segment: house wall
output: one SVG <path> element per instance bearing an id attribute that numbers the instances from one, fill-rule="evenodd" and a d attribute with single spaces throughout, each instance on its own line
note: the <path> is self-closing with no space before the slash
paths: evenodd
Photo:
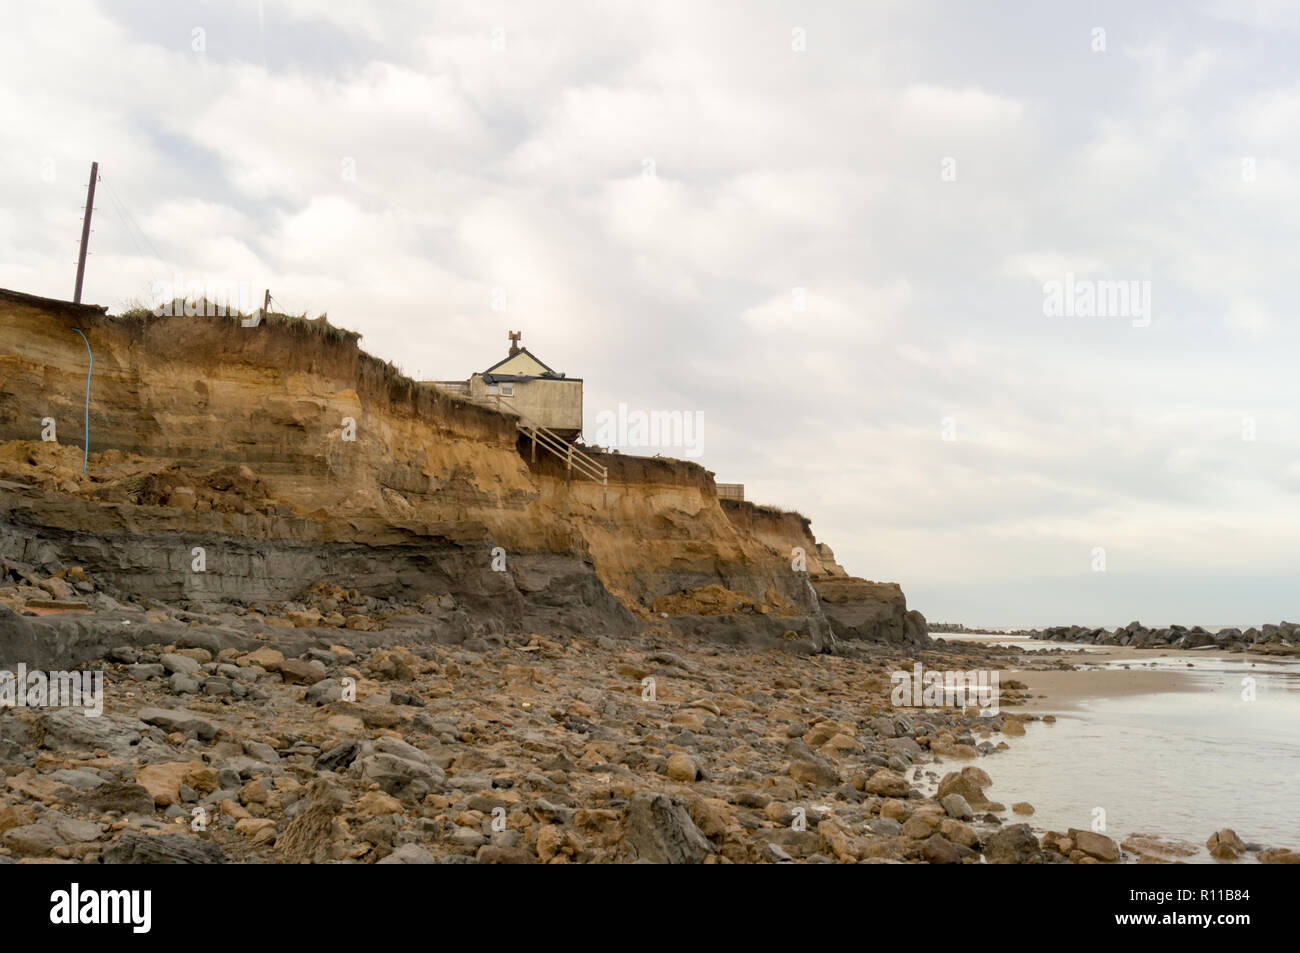
<path id="1" fill-rule="evenodd" d="M 502 407 L 512 407 L 540 425 L 565 435 L 575 436 L 581 433 L 583 424 L 582 381 L 575 379 L 533 379 L 535 380 L 509 382 L 514 387 L 514 396 L 501 398 Z M 470 379 L 471 398 L 491 399 L 482 376 L 477 374 Z"/>

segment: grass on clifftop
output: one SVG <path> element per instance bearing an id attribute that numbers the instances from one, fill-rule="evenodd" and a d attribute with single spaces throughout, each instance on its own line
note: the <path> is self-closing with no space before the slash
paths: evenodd
<path id="1" fill-rule="evenodd" d="M 119 321 L 144 325 L 171 317 L 217 317 L 240 323 L 262 313 L 246 314 L 222 304 L 205 298 L 191 301 L 177 298 L 168 304 L 151 308 L 143 305 L 136 305 L 110 317 Z M 268 312 L 263 315 L 261 323 L 270 326 L 284 327 L 297 331 L 303 331 L 332 342 L 354 342 L 363 336 L 359 333 L 329 324 L 327 314 L 323 313 L 316 318 L 308 318 L 306 313 L 295 315 L 279 312 Z"/>
<path id="2" fill-rule="evenodd" d="M 784 508 L 778 505 L 758 503 L 750 500 L 719 499 L 725 505 L 734 506 L 738 508 L 749 507 L 757 511 L 770 515 L 779 517 L 784 516 L 791 516 L 805 521 L 809 519 L 798 511 L 793 509 Z"/>

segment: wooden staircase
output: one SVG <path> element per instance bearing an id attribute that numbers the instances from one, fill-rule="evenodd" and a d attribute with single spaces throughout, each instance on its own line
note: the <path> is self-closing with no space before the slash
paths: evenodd
<path id="1" fill-rule="evenodd" d="M 496 408 L 515 416 L 518 431 L 532 440 L 532 461 L 536 462 L 536 452 L 538 445 L 566 463 L 566 482 L 570 482 L 575 472 L 581 477 L 596 483 L 602 487 L 602 506 L 607 506 L 608 469 L 555 432 L 537 423 L 522 413 L 512 404 L 496 395 Z"/>

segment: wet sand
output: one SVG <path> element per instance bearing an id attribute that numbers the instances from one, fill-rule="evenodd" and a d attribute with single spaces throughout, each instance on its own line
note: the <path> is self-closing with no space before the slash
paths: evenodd
<path id="1" fill-rule="evenodd" d="M 1034 697 L 1008 710 L 1041 713 L 1077 710 L 1089 699 L 1150 694 L 1172 691 L 1196 691 L 1204 688 L 1192 675 L 1200 663 L 1222 658 L 1243 658 L 1240 653 L 1212 651 L 1164 651 L 1102 646 L 1085 653 L 1070 653 L 1049 658 L 1085 667 L 1070 671 L 1005 668 L 1001 676 L 1003 680 L 1016 679 L 1026 684 Z M 1157 657 L 1185 658 L 1193 667 L 1180 671 L 1144 668 L 1142 663 Z M 1131 669 L 1105 669 L 1090 667 L 1114 662 L 1132 662 Z M 1032 664 L 1035 656 L 1027 653 L 1025 662 Z"/>

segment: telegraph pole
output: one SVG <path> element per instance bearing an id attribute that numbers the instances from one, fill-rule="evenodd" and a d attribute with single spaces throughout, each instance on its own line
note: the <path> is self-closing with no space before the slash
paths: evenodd
<path id="1" fill-rule="evenodd" d="M 98 170 L 98 161 L 92 163 L 88 188 L 88 195 L 85 210 L 73 302 L 79 304 L 81 301 L 84 273 L 91 227 L 91 220 Z"/>

